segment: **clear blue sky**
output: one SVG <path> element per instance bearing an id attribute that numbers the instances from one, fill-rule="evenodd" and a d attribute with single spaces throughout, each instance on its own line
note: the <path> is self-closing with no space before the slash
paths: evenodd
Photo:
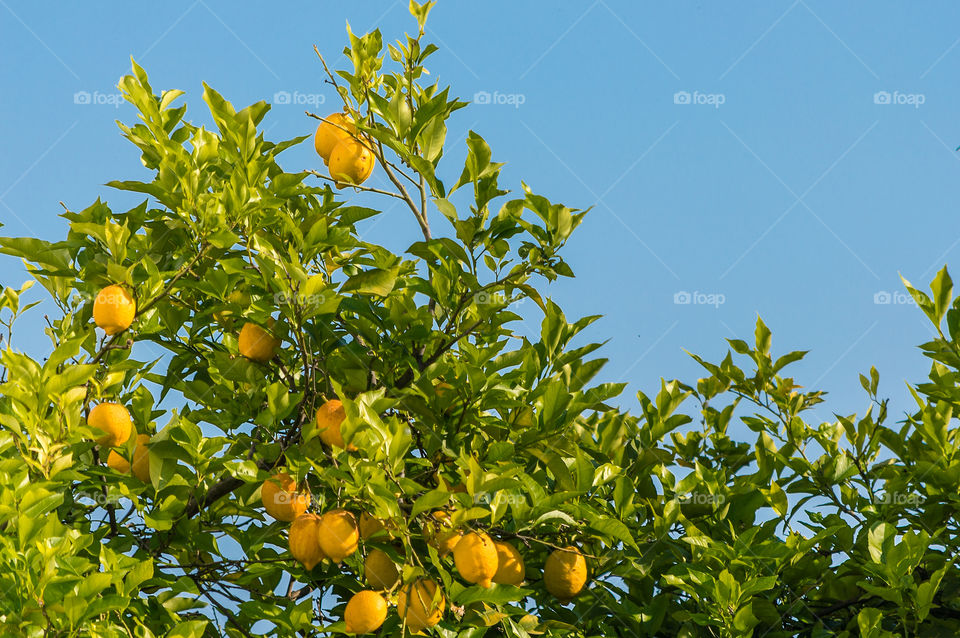
<path id="1" fill-rule="evenodd" d="M 635 390 L 655 392 L 660 377 L 694 381 L 701 373 L 684 349 L 718 360 L 731 336 L 750 340 L 758 313 L 773 330 L 775 350 L 810 349 L 809 360 L 797 367 L 798 383 L 832 392 L 820 419 L 865 408 L 856 375 L 875 364 L 896 407 L 909 408 L 903 380 L 920 381 L 929 366 L 914 346 L 931 336 L 922 314 L 899 295 L 889 304 L 874 303 L 877 292 L 902 293 L 898 273 L 925 287 L 941 264 L 953 262 L 960 274 L 960 227 L 957 220 L 960 120 L 957 116 L 960 6 L 952 2 L 669 2 L 457 2 L 442 0 L 431 16 L 429 34 L 442 48 L 430 62 L 434 75 L 467 100 L 486 90 L 492 101 L 456 113 L 447 139 L 455 142 L 473 128 L 490 142 L 496 160 L 508 162 L 503 182 L 518 190 L 520 178 L 551 198 L 579 208 L 596 207 L 569 245 L 567 256 L 578 277 L 551 285 L 548 292 L 573 316 L 605 314 L 587 333 L 592 340 L 609 339 L 604 380 L 629 380 L 624 406 L 632 406 Z M 239 106 L 285 92 L 307 104 L 275 106 L 263 126 L 272 140 L 310 133 L 315 125 L 302 112 L 338 110 L 311 48 L 315 43 L 335 61 L 345 41 L 345 21 L 359 33 L 379 26 L 388 42 L 415 28 L 404 2 L 247 4 L 208 1 L 151 3 L 58 3 L 0 0 L 0 140 L 0 234 L 62 238 L 67 230 L 58 201 L 80 210 L 100 195 L 121 211 L 137 199 L 101 186 L 111 179 L 136 179 L 144 174 L 134 147 L 121 138 L 114 120 L 133 121 L 133 107 L 117 103 L 116 83 L 134 57 L 146 68 L 156 89 L 184 88 L 192 121 L 208 122 L 200 81 L 206 81 Z M 412 218 L 397 206 L 362 228 L 366 238 L 402 250 L 417 237 Z M 288 171 L 317 167 L 319 160 L 307 143 L 283 156 Z M 48 347 L 33 320 L 16 346 L 41 356 Z M 0 256 L 0 284 L 18 284 L 25 276 L 16 260 Z M 462 143 L 451 149 L 445 173 L 455 180 L 463 155 Z M 684 290 L 694 301 L 723 303 L 674 303 Z"/>

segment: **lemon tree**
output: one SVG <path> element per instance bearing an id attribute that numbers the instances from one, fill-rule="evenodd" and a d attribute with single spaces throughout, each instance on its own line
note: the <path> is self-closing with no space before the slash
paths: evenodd
<path id="1" fill-rule="evenodd" d="M 864 415 L 807 422 L 824 393 L 802 388 L 784 372 L 803 352 L 772 356 L 770 331 L 758 321 L 755 345 L 733 339 L 730 353 L 695 382 L 665 381 L 634 416 L 614 407 L 625 385 L 594 382 L 605 360 L 594 355 L 602 345 L 574 341 L 597 317 L 568 319 L 546 293 L 550 281 L 574 275 L 561 253 L 586 212 L 551 201 L 523 183 L 511 190 L 499 182 L 502 165 L 479 133 L 468 133 L 462 167 L 445 159 L 447 120 L 467 104 L 430 79 L 425 64 L 437 48 L 423 37 L 431 4 L 410 3 L 415 33 L 385 46 L 380 33 L 348 34 L 348 70 L 318 62 L 343 109 L 304 117 L 304 137 L 272 143 L 259 130 L 270 109 L 263 101 L 238 109 L 209 86 L 202 96 L 215 125 L 210 129 L 190 123 L 180 90 L 156 93 L 138 64 L 119 86 L 140 120 L 119 125 L 149 173 L 148 181 L 115 181 L 110 186 L 143 196 L 137 207 L 116 212 L 104 200 L 62 214 L 70 229 L 65 239 L 2 238 L 0 250 L 23 259 L 32 281 L 2 289 L 0 319 L 6 330 L 0 364 L 0 621 L 4 636 L 310 636 L 363 633 L 400 637 L 420 630 L 443 636 L 782 636 L 955 634 L 960 616 L 954 562 L 960 467 L 952 409 L 958 401 L 960 313 L 945 269 L 933 283 L 931 296 L 908 287 L 939 335 L 922 349 L 934 361 L 930 381 L 911 388 L 919 408 L 891 426 L 875 370 L 861 379 L 871 405 Z M 423 238 L 406 247 L 365 242 L 356 224 L 379 215 L 386 200 L 398 199 Z M 32 310 L 20 297 L 35 282 L 45 290 L 50 350 L 37 359 L 15 348 L 13 324 Z M 316 166 L 290 172 L 280 165 L 284 150 L 314 142 Z M 540 324 L 531 335 L 517 329 L 520 311 Z M 389 188 L 369 186 L 377 172 Z"/>

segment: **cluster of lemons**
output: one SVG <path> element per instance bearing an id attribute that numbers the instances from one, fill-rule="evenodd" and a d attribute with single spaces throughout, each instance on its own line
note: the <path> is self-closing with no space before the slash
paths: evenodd
<path id="1" fill-rule="evenodd" d="M 329 169 L 330 176 L 340 185 L 341 182 L 360 184 L 371 176 L 375 163 L 375 156 L 368 140 L 358 135 L 355 124 L 348 114 L 342 113 L 335 113 L 323 118 L 314 135 L 314 143 L 315 149 Z"/>
<path id="2" fill-rule="evenodd" d="M 345 509 L 333 509 L 321 515 L 307 512 L 312 498 L 288 473 L 280 471 L 263 483 L 259 492 L 265 511 L 277 520 L 291 523 L 288 539 L 290 554 L 309 571 L 324 559 L 339 564 L 357 551 L 359 542 L 378 535 L 392 540 L 395 527 L 364 512 L 358 518 Z M 410 630 L 416 632 L 439 624 L 447 603 L 438 582 L 424 577 L 401 585 L 401 570 L 384 550 L 371 548 L 364 559 L 364 577 L 370 588 L 352 595 L 344 612 L 345 631 L 356 634 L 373 633 L 384 623 L 388 612 L 388 597 L 396 590 L 396 608 Z M 494 584 L 521 585 L 527 572 L 521 554 L 512 544 L 492 538 L 482 531 L 455 529 L 447 511 L 434 511 L 422 525 L 424 539 L 443 557 L 452 554 L 457 571 L 465 581 L 487 588 Z M 576 546 L 557 548 L 548 556 L 543 569 L 544 584 L 549 592 L 563 602 L 571 601 L 583 588 L 587 579 L 586 559 Z M 94 322 L 108 335 L 114 336 L 129 328 L 136 316 L 136 302 L 130 292 L 120 285 L 110 285 L 101 290 L 94 303 Z M 105 449 L 124 445 L 134 431 L 130 414 L 124 406 L 114 402 L 102 402 L 93 408 L 87 418 L 88 426 L 103 433 L 95 441 Z M 273 319 L 268 320 L 267 329 L 253 323 L 244 323 L 238 335 L 239 354 L 253 361 L 268 362 L 275 356 L 282 342 L 272 334 Z M 340 399 L 329 399 L 318 408 L 315 415 L 317 436 L 328 446 L 353 451 L 357 448 L 345 443 L 341 427 L 347 416 Z M 137 435 L 131 462 L 111 448 L 107 463 L 112 468 L 123 473 L 131 472 L 142 481 L 149 481 L 148 435 Z M 454 388 L 442 381 L 436 388 L 438 396 Z M 517 420 L 528 424 L 533 415 L 524 411 Z M 335 151 L 349 140 L 341 140 L 333 147 Z M 451 491 L 466 491 L 462 484 Z"/>
<path id="3" fill-rule="evenodd" d="M 151 437 L 146 434 L 137 434 L 130 461 L 114 448 L 124 445 L 135 431 L 129 411 L 121 404 L 114 402 L 103 402 L 92 408 L 87 416 L 87 423 L 93 429 L 103 433 L 95 441 L 104 449 L 111 448 L 107 458 L 107 465 L 120 473 L 131 473 L 140 480 L 146 482 L 150 480 L 149 459 L 147 446 Z M 107 335 L 113 336 L 126 330 L 132 323 L 136 314 L 136 303 L 129 291 L 118 285 L 110 285 L 100 291 L 94 302 L 93 314 L 95 322 Z"/>
<path id="4" fill-rule="evenodd" d="M 290 522 L 288 545 L 291 555 L 309 571 L 324 559 L 339 564 L 358 550 L 360 540 L 393 539 L 394 525 L 362 512 L 358 521 L 354 514 L 344 509 L 333 509 L 321 515 L 307 512 L 312 498 L 288 473 L 280 472 L 264 482 L 261 488 L 261 500 L 266 511 L 277 520 Z M 435 580 L 423 578 L 401 585 L 401 569 L 386 552 L 378 548 L 369 548 L 363 563 L 364 577 L 369 588 L 354 594 L 347 603 L 344 613 L 345 631 L 358 634 L 376 632 L 386 619 L 388 611 L 387 596 L 399 587 L 396 597 L 397 611 L 409 630 L 416 632 L 437 625 L 442 619 L 446 605 L 445 596 Z M 423 525 L 423 537 L 443 557 L 452 554 L 457 571 L 466 582 L 488 588 L 494 583 L 520 586 L 525 579 L 526 570 L 523 558 L 515 546 L 478 530 L 463 531 L 453 528 L 447 511 L 432 512 Z M 544 584 L 549 592 L 566 604 L 583 589 L 587 579 L 586 559 L 575 546 L 556 548 L 547 558 L 543 571 Z M 318 410 L 317 419 L 321 435 L 332 430 L 335 434 L 326 434 L 324 441 L 340 441 L 335 444 L 343 448 L 339 417 L 329 418 L 330 413 L 338 414 L 342 409 L 328 407 L 332 400 Z"/>

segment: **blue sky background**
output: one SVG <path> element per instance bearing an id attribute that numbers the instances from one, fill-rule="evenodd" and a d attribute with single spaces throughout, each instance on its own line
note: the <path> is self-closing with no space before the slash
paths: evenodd
<path id="1" fill-rule="evenodd" d="M 585 336 L 611 342 L 602 352 L 611 360 L 601 379 L 629 381 L 623 404 L 633 407 L 635 391 L 655 392 L 662 377 L 694 381 L 702 372 L 683 349 L 717 360 L 726 352 L 725 338 L 751 338 L 758 313 L 773 330 L 775 350 L 811 349 L 807 361 L 795 367 L 798 383 L 832 393 L 819 418 L 866 408 L 856 375 L 875 364 L 881 372 L 881 393 L 893 396 L 894 413 L 910 407 L 904 382 L 924 378 L 928 365 L 915 346 L 932 336 L 924 318 L 903 293 L 898 272 L 924 288 L 939 267 L 960 257 L 957 202 L 960 132 L 957 115 L 960 5 L 948 2 L 635 2 L 624 0 L 552 3 L 506 0 L 471 3 L 442 0 L 431 16 L 427 35 L 442 47 L 429 63 L 434 76 L 466 100 L 487 91 L 491 101 L 457 112 L 449 124 L 448 184 L 460 173 L 465 132 L 472 128 L 488 139 L 496 160 L 508 162 L 502 183 L 518 191 L 520 178 L 551 199 L 579 208 L 595 206 L 565 253 L 578 278 L 556 282 L 547 291 L 572 317 L 603 313 Z M 347 19 L 357 33 L 379 27 L 389 42 L 416 28 L 403 2 L 244 4 L 206 1 L 151 3 L 59 3 L 0 0 L 0 140 L 0 234 L 62 238 L 67 230 L 58 201 L 78 211 L 102 195 L 118 211 L 138 203 L 137 197 L 101 186 L 109 180 L 143 177 L 136 149 L 121 137 L 114 120 L 133 121 L 133 108 L 119 101 L 115 85 L 133 56 L 147 69 L 155 89 L 184 88 L 192 121 L 209 122 L 200 83 L 206 81 L 238 106 L 288 93 L 295 104 L 277 104 L 263 124 L 268 138 L 278 140 L 313 132 L 304 108 L 324 113 L 339 109 L 311 48 L 314 43 L 339 67 Z M 390 200 L 385 214 L 361 227 L 366 239 L 402 250 L 419 236 L 411 215 Z M 42 306 L 22 328 L 18 347 L 42 356 L 49 346 L 40 332 Z M 291 171 L 321 166 L 309 143 L 285 153 L 282 163 Z M 26 277 L 17 260 L 0 256 L 0 284 L 17 285 Z M 882 291 L 895 294 L 886 305 L 874 300 Z M 683 291 L 692 295 L 690 304 L 674 303 Z M 387 183 L 375 173 L 373 186 Z"/>

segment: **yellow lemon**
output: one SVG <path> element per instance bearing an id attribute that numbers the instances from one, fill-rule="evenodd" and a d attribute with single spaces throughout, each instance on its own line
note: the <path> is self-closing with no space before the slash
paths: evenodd
<path id="1" fill-rule="evenodd" d="M 361 538 L 365 540 L 373 536 L 386 529 L 384 522 L 366 512 L 362 512 L 359 519 L 359 527 Z M 379 534 L 380 537 L 389 538 L 393 536 L 389 531 L 383 534 Z"/>
<path id="2" fill-rule="evenodd" d="M 130 470 L 130 463 L 118 453 L 114 450 L 111 450 L 107 459 L 107 466 L 122 474 L 127 474 Z"/>
<path id="3" fill-rule="evenodd" d="M 493 541 L 487 534 L 480 532 L 469 532 L 461 538 L 454 549 L 454 558 L 455 564 L 461 576 L 470 583 L 474 583 L 485 588 L 491 587 L 498 568 L 498 553 Z"/>
<path id="4" fill-rule="evenodd" d="M 365 143 L 353 138 L 349 138 L 339 141 L 331 153 L 328 165 L 330 176 L 339 182 L 345 182 L 353 184 L 359 184 L 365 181 L 372 173 L 375 163 L 375 157 L 371 148 Z"/>
<path id="5" fill-rule="evenodd" d="M 245 323 L 239 334 L 239 350 L 241 355 L 249 359 L 260 362 L 267 362 L 275 356 L 281 342 L 261 327 L 252 323 Z"/>
<path id="6" fill-rule="evenodd" d="M 315 150 L 323 160 L 325 164 L 329 164 L 331 154 L 335 146 L 341 141 L 352 138 L 356 133 L 356 128 L 351 118 L 346 113 L 333 113 L 325 118 L 317 127 L 314 138 Z"/>
<path id="7" fill-rule="evenodd" d="M 125 407 L 115 402 L 106 402 L 95 406 L 90 412 L 86 422 L 91 428 L 102 431 L 103 435 L 95 440 L 101 447 L 115 447 L 126 442 L 133 429 L 132 421 L 129 413 Z"/>
<path id="8" fill-rule="evenodd" d="M 344 448 L 350 451 L 356 451 L 356 447 L 352 445 L 346 446 L 342 435 L 342 424 L 346 417 L 342 402 L 337 399 L 331 399 L 318 408 L 316 414 L 317 433 L 322 441 L 332 447 Z"/>
<path id="9" fill-rule="evenodd" d="M 436 582 L 429 579 L 422 579 L 404 586 L 398 594 L 397 607 L 398 614 L 404 619 L 408 630 L 415 632 L 437 625 L 442 619 L 445 606 L 445 599 Z"/>
<path id="10" fill-rule="evenodd" d="M 291 522 L 306 511 L 310 501 L 310 494 L 299 492 L 296 481 L 288 474 L 281 472 L 264 481 L 261 490 L 261 501 L 266 511 L 274 518 L 281 521 Z"/>
<path id="11" fill-rule="evenodd" d="M 587 577 L 587 570 L 585 558 L 576 547 L 569 546 L 551 553 L 546 562 L 543 573 L 544 581 L 547 590 L 562 602 L 567 602 L 576 596 L 585 585 Z"/>
<path id="12" fill-rule="evenodd" d="M 147 445 L 150 441 L 151 437 L 146 434 L 139 434 L 136 439 L 136 443 L 132 457 L 132 474 L 141 481 L 146 482 L 150 482 L 150 474 L 149 455 Z"/>
<path id="13" fill-rule="evenodd" d="M 522 557 L 516 548 L 512 545 L 508 543 L 500 541 L 494 542 L 498 557 L 498 566 L 492 581 L 499 584 L 518 585 L 523 582 L 525 575 L 525 566 Z"/>
<path id="14" fill-rule="evenodd" d="M 318 533 L 321 548 L 326 556 L 338 564 L 345 558 L 351 555 L 357 550 L 359 539 L 359 530 L 354 516 L 345 510 L 337 509 L 325 513 L 321 518 Z"/>
<path id="15" fill-rule="evenodd" d="M 364 574 L 367 581 L 370 586 L 376 589 L 390 589 L 396 584 L 400 577 L 400 573 L 397 566 L 389 556 L 383 551 L 379 549 L 373 549 L 368 553 L 364 563 Z"/>
<path id="16" fill-rule="evenodd" d="M 291 525 L 288 536 L 288 544 L 291 555 L 309 571 L 317 564 L 326 557 L 320 546 L 318 537 L 320 521 L 320 516 L 312 513 L 304 513 L 295 518 Z"/>
<path id="17" fill-rule="evenodd" d="M 118 285 L 109 285 L 101 290 L 94 301 L 93 316 L 95 323 L 108 335 L 114 335 L 124 331 L 132 324 L 136 313 L 136 302 L 128 290 Z"/>
<path id="18" fill-rule="evenodd" d="M 367 589 L 352 596 L 347 605 L 344 612 L 345 629 L 347 633 L 358 634 L 365 634 L 375 632 L 385 621 L 387 613 L 387 603 L 379 593 Z"/>
<path id="19" fill-rule="evenodd" d="M 436 511 L 431 514 L 432 520 L 428 521 L 424 529 L 426 541 L 438 550 L 438 554 L 442 557 L 453 551 L 460 540 L 462 536 L 462 532 L 458 530 L 453 530 L 447 512 L 441 511 Z"/>

